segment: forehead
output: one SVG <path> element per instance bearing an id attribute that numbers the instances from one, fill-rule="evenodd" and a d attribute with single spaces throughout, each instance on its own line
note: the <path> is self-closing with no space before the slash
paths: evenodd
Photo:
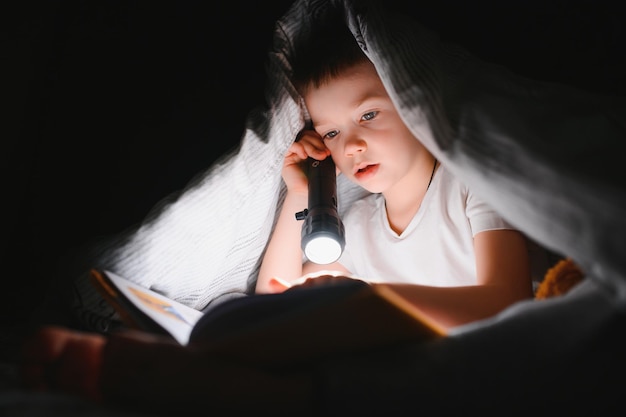
<path id="1" fill-rule="evenodd" d="M 387 93 L 377 72 L 374 66 L 371 62 L 367 61 L 349 67 L 343 70 L 338 74 L 326 80 L 317 87 L 311 86 L 305 93 L 303 97 L 307 106 L 315 108 L 317 104 L 327 105 L 329 101 L 353 102 L 357 103 L 369 98 L 388 98 Z"/>

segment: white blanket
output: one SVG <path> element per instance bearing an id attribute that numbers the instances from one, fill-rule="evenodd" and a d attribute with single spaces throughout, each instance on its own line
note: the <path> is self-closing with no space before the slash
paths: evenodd
<path id="1" fill-rule="evenodd" d="M 613 149 L 621 149 L 626 138 L 626 101 L 622 98 L 600 96 L 568 87 L 525 79 L 501 67 L 481 61 L 459 47 L 441 42 L 412 16 L 405 13 L 396 14 L 382 2 L 344 1 L 297 1 L 276 25 L 273 49 L 269 55 L 267 89 L 268 107 L 251 113 L 239 149 L 221 159 L 191 183 L 180 196 L 157 207 L 138 229 L 125 233 L 99 248 L 94 265 L 106 268 L 199 310 L 224 294 L 249 291 L 254 284 L 259 263 L 281 201 L 283 186 L 280 175 L 283 154 L 304 124 L 306 112 L 289 81 L 291 47 L 298 36 L 307 36 L 308 17 L 332 7 L 346 8 L 348 15 L 347 23 L 375 65 L 407 125 L 446 166 L 528 236 L 548 248 L 574 258 L 590 276 L 617 295 L 621 305 L 626 291 L 626 194 L 623 181 L 614 175 L 617 166 L 625 166 L 625 156 Z M 365 192 L 342 180 L 339 185 L 340 213 Z"/>

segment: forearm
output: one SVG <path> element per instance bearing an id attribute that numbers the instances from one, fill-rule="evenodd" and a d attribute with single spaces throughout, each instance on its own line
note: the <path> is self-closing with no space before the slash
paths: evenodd
<path id="1" fill-rule="evenodd" d="M 306 194 L 287 193 L 280 215 L 262 261 L 256 286 L 256 293 L 263 293 L 270 292 L 268 285 L 270 278 L 279 277 L 291 282 L 302 275 L 302 261 L 301 238 L 302 222 L 295 219 L 295 213 L 303 210 L 308 203 Z"/>

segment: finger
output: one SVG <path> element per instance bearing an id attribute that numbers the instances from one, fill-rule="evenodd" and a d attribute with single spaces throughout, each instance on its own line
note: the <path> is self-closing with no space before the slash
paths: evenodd
<path id="1" fill-rule="evenodd" d="M 292 289 L 303 288 L 310 287 L 315 285 L 314 280 L 315 279 L 309 278 L 305 278 L 307 279 L 300 280 L 296 283 L 295 283 L 289 288 Z"/>
<path id="2" fill-rule="evenodd" d="M 291 145 L 286 155 L 285 159 L 293 162 L 298 163 L 307 158 L 308 156 L 307 152 L 302 143 L 296 142 Z"/>
<path id="3" fill-rule="evenodd" d="M 302 131 L 297 143 L 302 146 L 302 148 L 306 151 L 307 155 L 319 160 L 323 160 L 330 155 L 330 150 L 326 146 L 322 138 L 318 133 L 313 130 Z"/>
<path id="4" fill-rule="evenodd" d="M 278 293 L 283 292 L 291 287 L 291 284 L 284 280 L 276 277 L 272 277 L 269 281 L 269 285 L 271 292 L 276 293 Z"/>
<path id="5" fill-rule="evenodd" d="M 344 276 L 345 272 L 329 269 L 324 269 L 326 270 L 321 270 L 312 272 L 304 275 L 300 278 L 302 279 L 315 278 L 327 276 L 330 277 Z"/>

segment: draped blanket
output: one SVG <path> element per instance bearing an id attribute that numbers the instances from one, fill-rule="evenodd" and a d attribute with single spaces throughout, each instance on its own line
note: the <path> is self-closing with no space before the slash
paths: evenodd
<path id="1" fill-rule="evenodd" d="M 622 383 L 626 368 L 626 314 L 626 191 L 622 173 L 626 162 L 626 99 L 602 96 L 562 85 L 543 83 L 521 77 L 504 68 L 481 61 L 460 47 L 442 42 L 419 23 L 419 4 L 413 4 L 411 12 L 393 6 L 394 1 L 338 0 L 299 0 L 278 20 L 267 69 L 267 106 L 249 114 L 240 147 L 213 164 L 175 198 L 163 201 L 139 227 L 98 244 L 82 266 L 106 268 L 200 310 L 227 295 L 251 290 L 284 193 L 280 172 L 284 153 L 304 125 L 307 113 L 289 80 L 290 61 L 299 38 L 308 36 L 312 18 L 344 9 L 348 26 L 375 66 L 407 126 L 443 164 L 523 232 L 542 245 L 574 259 L 586 273 L 586 280 L 562 297 L 517 303 L 493 318 L 459 327 L 443 340 L 363 355 L 333 358 L 315 365 L 318 415 L 550 415 L 556 410 L 565 415 L 624 415 Z M 339 178 L 338 197 L 340 214 L 365 192 Z M 83 312 L 92 308 L 89 282 L 82 278 L 75 281 Z"/>
<path id="2" fill-rule="evenodd" d="M 594 287 L 612 295 L 613 307 L 622 309 L 626 293 L 626 191 L 617 167 L 624 167 L 626 134 L 626 99 L 602 96 L 562 85 L 550 84 L 527 79 L 498 66 L 480 60 L 458 46 L 445 43 L 419 23 L 419 7 L 413 6 L 413 14 L 391 6 L 394 2 L 298 0 L 276 24 L 273 44 L 267 60 L 267 106 L 250 113 L 239 147 L 216 162 L 190 183 L 177 198 L 158 204 L 139 227 L 101 243 L 89 259 L 90 265 L 106 268 L 194 308 L 203 309 L 224 295 L 252 291 L 262 254 L 285 193 L 280 173 L 284 153 L 306 121 L 306 110 L 289 80 L 291 55 L 298 40 L 308 35 L 314 17 L 344 9 L 348 26 L 374 64 L 406 124 L 440 161 L 519 229 L 544 246 L 574 259 L 586 272 Z M 366 192 L 339 177 L 339 214 Z M 77 281 L 78 293 L 88 293 L 84 278 Z"/>

